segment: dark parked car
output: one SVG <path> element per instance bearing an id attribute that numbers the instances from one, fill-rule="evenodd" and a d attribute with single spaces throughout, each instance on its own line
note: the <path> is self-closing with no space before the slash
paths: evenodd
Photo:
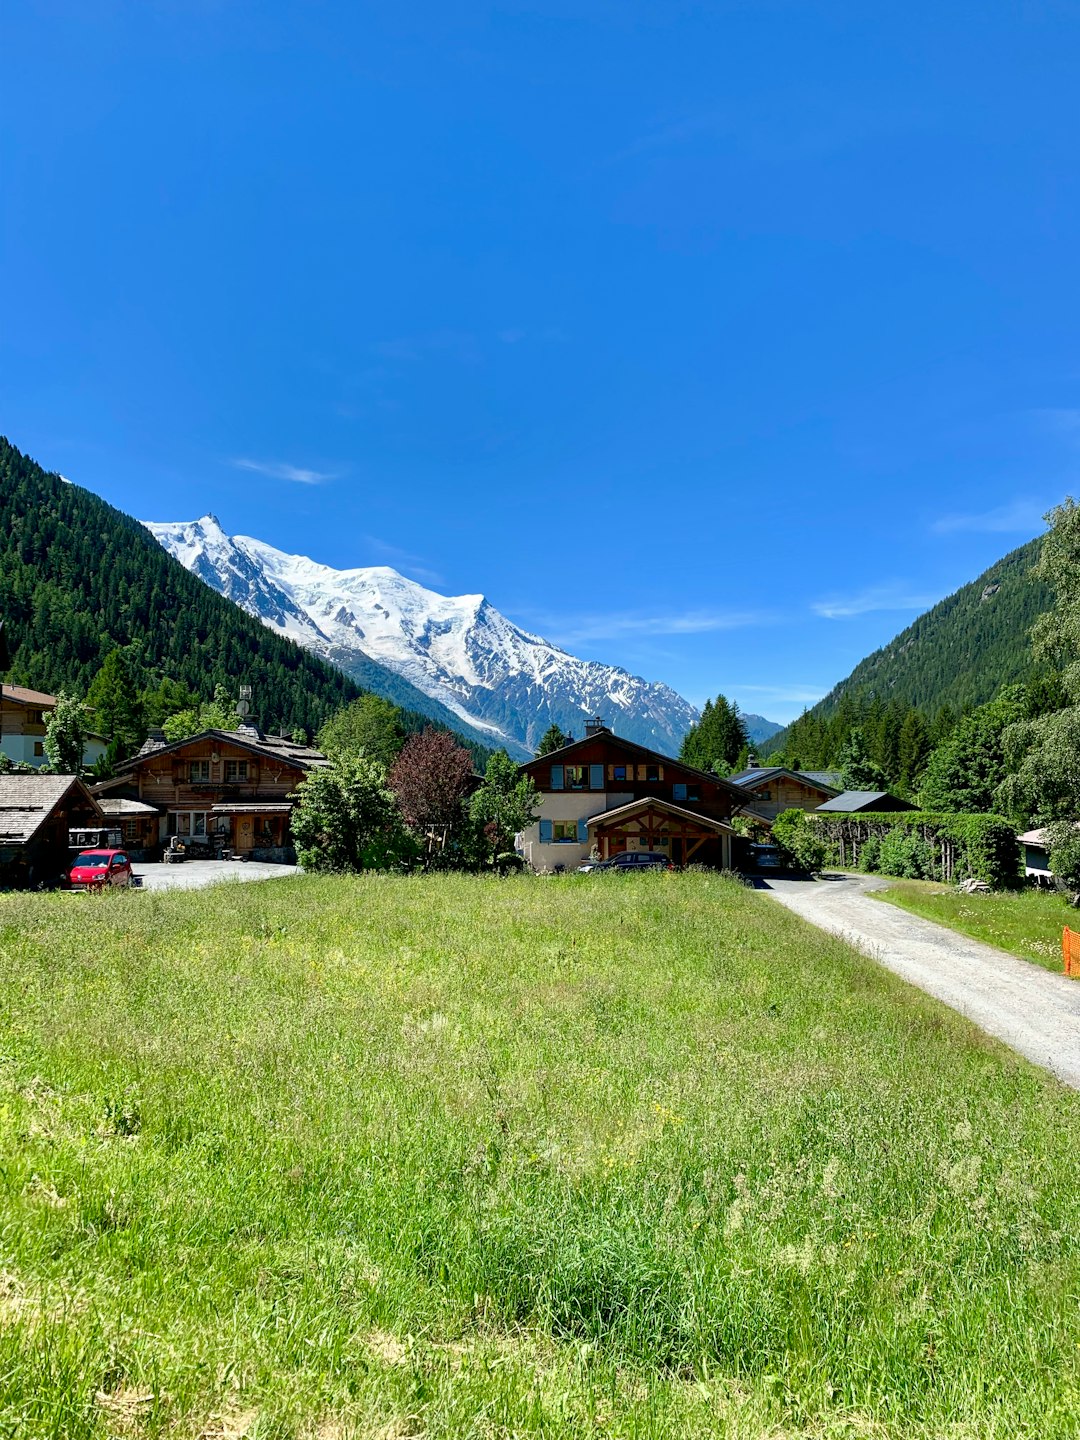
<path id="1" fill-rule="evenodd" d="M 642 872 L 648 870 L 674 870 L 675 868 L 670 859 L 665 855 L 653 852 L 624 852 L 605 860 L 596 862 L 587 861 L 578 867 L 578 873 L 591 873 L 595 871 Z"/>

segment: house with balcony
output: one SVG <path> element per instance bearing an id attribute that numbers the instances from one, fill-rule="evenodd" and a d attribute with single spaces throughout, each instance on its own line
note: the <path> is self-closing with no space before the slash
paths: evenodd
<path id="1" fill-rule="evenodd" d="M 727 778 L 747 793 L 747 803 L 754 814 L 770 821 L 787 809 L 796 808 L 809 812 L 840 794 L 843 788 L 839 774 L 831 772 L 796 771 L 784 767 L 758 765 L 752 756 L 748 768 Z"/>
<path id="2" fill-rule="evenodd" d="M 731 782 L 617 736 L 597 719 L 586 726 L 585 738 L 522 765 L 519 772 L 530 776 L 543 797 L 539 817 L 519 838 L 524 859 L 535 871 L 571 869 L 594 852 L 604 859 L 626 851 L 642 850 L 667 855 L 675 865 L 696 864 L 732 868 L 732 817 L 748 808 L 751 795 Z"/>
<path id="3" fill-rule="evenodd" d="M 192 855 L 213 856 L 227 851 L 245 858 L 287 862 L 295 859 L 290 826 L 294 791 L 311 770 L 329 763 L 318 750 L 284 737 L 264 734 L 250 722 L 235 731 L 211 730 L 170 744 L 159 731 L 150 737 L 136 756 L 118 766 L 115 777 L 93 788 L 103 807 L 123 825 L 126 844 L 141 858 L 156 858 L 174 835 Z"/>

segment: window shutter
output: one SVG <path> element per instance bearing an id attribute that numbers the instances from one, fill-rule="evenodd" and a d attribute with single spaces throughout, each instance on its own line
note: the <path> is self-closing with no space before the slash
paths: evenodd
<path id="1" fill-rule="evenodd" d="M 604 768 L 602 764 L 594 764 L 590 766 L 590 788 L 594 790 L 604 790 Z"/>
<path id="2" fill-rule="evenodd" d="M 539 822 L 539 840 L 541 844 L 547 843 L 551 843 L 553 839 L 553 821 L 541 818 Z"/>
<path id="3" fill-rule="evenodd" d="M 674 783 L 673 786 L 673 799 L 677 801 L 680 800 L 686 800 L 687 796 L 687 784 Z"/>
<path id="4" fill-rule="evenodd" d="M 586 818 L 577 820 L 577 838 L 579 843 L 588 843 L 588 827 Z"/>
<path id="5" fill-rule="evenodd" d="M 564 767 L 561 765 L 552 765 L 550 783 L 552 790 L 562 790 L 564 787 Z"/>

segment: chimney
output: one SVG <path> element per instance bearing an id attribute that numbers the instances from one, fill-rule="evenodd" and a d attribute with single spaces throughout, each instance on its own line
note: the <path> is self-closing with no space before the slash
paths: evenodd
<path id="1" fill-rule="evenodd" d="M 759 768 L 761 768 L 756 754 L 750 753 L 747 758 L 747 766 L 748 770 L 753 770 Z"/>
<path id="2" fill-rule="evenodd" d="M 239 689 L 239 698 L 235 707 L 236 713 L 242 722 L 246 720 L 251 711 L 252 689 L 251 685 L 241 685 Z"/>
<path id="3" fill-rule="evenodd" d="M 585 727 L 585 737 L 588 738 L 596 735 L 602 732 L 607 728 L 604 723 L 601 717 L 598 715 L 591 720 L 586 722 Z"/>

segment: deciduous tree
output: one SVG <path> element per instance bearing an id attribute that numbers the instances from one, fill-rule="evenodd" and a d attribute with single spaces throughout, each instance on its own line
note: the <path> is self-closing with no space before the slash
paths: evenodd
<path id="1" fill-rule="evenodd" d="M 412 855 L 415 849 L 405 834 L 395 796 L 388 786 L 385 769 L 376 761 L 360 754 L 336 756 L 328 766 L 313 769 L 298 787 L 291 825 L 301 864 L 308 870 L 357 872 L 372 868 L 385 868 Z"/>
<path id="2" fill-rule="evenodd" d="M 81 775 L 88 727 L 86 707 L 82 701 L 62 691 L 56 698 L 56 704 L 46 721 L 44 748 L 50 769 L 56 774 Z"/>
<path id="3" fill-rule="evenodd" d="M 429 826 L 453 827 L 462 817 L 462 804 L 468 790 L 472 767 L 470 754 L 455 743 L 449 732 L 429 728 L 421 734 L 410 737 L 404 744 L 390 773 L 389 784 L 396 797 L 406 824 L 413 829 L 422 830 Z"/>
<path id="4" fill-rule="evenodd" d="M 514 836 L 534 821 L 539 811 L 540 796 L 530 776 L 519 774 L 518 767 L 504 750 L 493 752 L 488 762 L 483 783 L 470 801 L 470 815 L 477 827 L 483 831 L 492 861 L 512 848 Z"/>
<path id="5" fill-rule="evenodd" d="M 405 742 L 406 735 L 401 723 L 401 710 L 389 701 L 368 692 L 334 713 L 318 732 L 317 747 L 329 757 L 362 753 L 391 769 Z"/>

